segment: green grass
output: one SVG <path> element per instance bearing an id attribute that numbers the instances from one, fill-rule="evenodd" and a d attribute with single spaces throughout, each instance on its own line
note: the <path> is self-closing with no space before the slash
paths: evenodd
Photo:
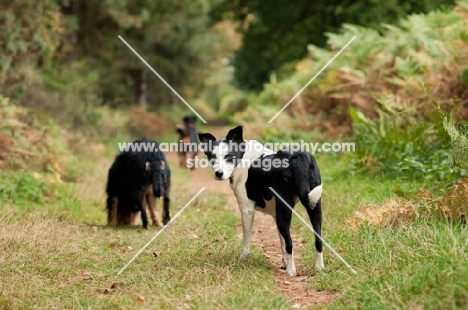
<path id="1" fill-rule="evenodd" d="M 339 308 L 347 309 L 364 307 L 368 309 L 401 308 L 461 309 L 466 305 L 468 294 L 467 287 L 463 279 L 468 271 L 466 243 L 466 229 L 459 226 L 453 226 L 442 222 L 422 221 L 411 225 L 406 225 L 392 229 L 386 228 L 362 227 L 352 235 L 338 232 L 339 238 L 332 236 L 330 241 L 339 246 L 349 262 L 357 271 L 359 275 L 324 273 L 321 277 L 324 286 L 341 286 L 345 288 L 342 299 L 334 304 Z M 331 258 L 330 267 L 340 268 L 341 262 Z"/>
<path id="2" fill-rule="evenodd" d="M 145 231 L 138 226 L 117 228 L 105 227 L 103 183 L 96 185 L 105 180 L 106 160 L 102 163 L 93 161 L 83 173 L 98 175 L 89 178 L 96 179 L 89 184 L 55 184 L 55 199 L 39 194 L 41 200 L 32 210 L 25 200 L 12 200 L 3 196 L 0 205 L 0 262 L 0 308 L 25 309 L 36 307 L 49 309 L 80 308 L 101 308 L 124 309 L 142 308 L 159 309 L 189 308 L 204 309 L 287 309 L 290 305 L 277 291 L 270 264 L 262 253 L 254 248 L 250 259 L 240 263 L 238 256 L 241 250 L 241 243 L 235 232 L 239 219 L 225 207 L 225 198 L 208 192 L 203 193 L 118 277 L 117 273 L 158 230 L 155 226 Z M 172 207 L 173 216 L 198 190 L 185 181 L 190 179 L 190 172 L 174 169 L 173 188 L 185 189 L 173 192 Z M 31 188 L 35 186 L 36 179 L 27 179 Z M 145 298 L 144 304 L 137 301 L 140 296 Z M 5 179 L 1 179 L 0 184 L 5 185 Z"/>
<path id="3" fill-rule="evenodd" d="M 253 247 L 251 258 L 240 263 L 241 242 L 236 234 L 236 227 L 241 222 L 225 205 L 225 197 L 204 191 L 120 276 L 116 274 L 159 229 L 154 227 L 146 231 L 137 226 L 113 228 L 105 227 L 104 186 L 112 157 L 107 149 L 92 153 L 94 157 L 75 162 L 76 183 L 51 183 L 45 175 L 30 175 L 25 172 L 1 171 L 0 179 L 0 308 L 22 309 L 35 307 L 49 309 L 62 308 L 171 309 L 178 308 L 217 309 L 287 309 L 292 305 L 278 292 L 271 265 L 258 248 Z M 356 208 L 366 204 L 379 204 L 394 196 L 395 186 L 410 193 L 425 185 L 419 181 L 373 177 L 350 171 L 350 158 L 344 155 L 322 155 L 317 157 L 323 176 L 324 192 L 323 199 L 324 217 L 323 236 L 357 272 L 356 276 L 329 250 L 325 248 L 325 270 L 318 272 L 314 270 L 315 253 L 312 233 L 293 217 L 293 232 L 301 234 L 307 243 L 301 257 L 304 273 L 311 275 L 308 283 L 312 289 L 335 290 L 341 293 L 339 297 L 325 309 L 462 309 L 468 303 L 468 285 L 465 279 L 468 274 L 467 227 L 436 219 L 424 218 L 394 227 L 375 227 L 367 224 L 355 230 L 345 223 Z M 177 168 L 175 161 L 171 166 L 173 171 L 172 214 L 176 213 L 199 189 L 190 182 L 191 172 Z M 296 209 L 305 217 L 304 209 L 299 205 Z M 145 303 L 138 302 L 138 297 L 144 297 Z"/>
<path id="4" fill-rule="evenodd" d="M 442 219 L 420 218 L 413 222 L 394 227 L 379 227 L 364 225 L 357 229 L 349 227 L 346 221 L 357 207 L 367 204 L 378 204 L 394 196 L 393 190 L 395 185 L 400 185 L 402 189 L 409 191 L 415 190 L 424 185 L 413 181 L 394 179 L 373 179 L 361 174 L 352 175 L 347 168 L 346 158 L 337 159 L 330 157 L 319 160 L 324 178 L 324 193 L 323 197 L 324 219 L 323 236 L 344 259 L 357 271 L 357 275 L 353 274 L 331 251 L 325 248 L 325 270 L 318 273 L 309 284 L 320 289 L 332 289 L 340 291 L 341 296 L 325 309 L 464 309 L 468 301 L 468 285 L 465 280 L 468 273 L 467 227 L 459 224 L 452 224 Z M 312 234 L 295 219 L 294 229 L 299 230 L 309 244 L 303 254 L 302 259 L 308 273 L 314 273 L 313 264 L 315 257 Z M 299 212 L 306 217 L 303 207 L 298 207 Z"/>

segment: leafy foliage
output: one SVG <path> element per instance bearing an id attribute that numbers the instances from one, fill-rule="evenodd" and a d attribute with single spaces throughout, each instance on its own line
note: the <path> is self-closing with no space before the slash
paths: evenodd
<path id="1" fill-rule="evenodd" d="M 424 180 L 428 184 L 452 184 L 463 176 L 467 175 L 467 171 L 462 169 L 467 166 L 460 165 L 454 166 L 453 149 L 458 149 L 457 145 L 451 145 L 449 136 L 445 130 L 447 123 L 446 119 L 441 118 L 438 114 L 434 114 L 430 122 L 423 122 L 415 118 L 403 117 L 394 113 L 379 111 L 380 119 L 372 120 L 366 117 L 361 113 L 351 108 L 350 113 L 353 120 L 353 132 L 352 139 L 357 144 L 356 151 L 353 155 L 355 166 L 358 170 L 373 173 L 378 173 L 387 177 L 399 177 Z"/>
<path id="2" fill-rule="evenodd" d="M 356 143 L 355 164 L 356 170 L 374 175 L 379 174 L 389 177 L 415 178 L 430 184 L 451 184 L 467 173 L 461 166 L 452 166 L 452 144 L 436 106 L 452 111 L 457 120 L 468 120 L 465 106 L 466 98 L 466 87 L 463 83 L 466 69 L 467 37 L 468 4 L 462 0 L 452 12 L 436 11 L 423 15 L 418 14 L 409 16 L 397 25 L 386 25 L 379 31 L 354 25 L 344 25 L 339 33 L 327 33 L 330 50 L 309 45 L 310 56 L 297 64 L 294 72 L 289 78 L 279 81 L 274 74 L 261 93 L 249 95 L 249 105 L 245 112 L 236 112 L 233 119 L 243 119 L 250 131 L 269 136 L 270 140 L 283 138 L 283 128 L 293 128 L 297 132 L 310 132 L 325 131 L 330 138 L 349 137 Z M 268 121 L 287 102 L 335 55 L 336 51 L 347 43 L 354 35 L 358 38 L 292 102 L 290 106 L 273 121 L 272 128 L 265 129 L 255 125 L 254 120 Z"/>
<path id="3" fill-rule="evenodd" d="M 307 55 L 306 44 L 312 44 L 322 47 L 327 43 L 326 32 L 335 32 L 344 24 L 354 24 L 377 28 L 383 23 L 393 23 L 410 13 L 425 13 L 445 5 L 453 5 L 453 0 L 392 0 L 383 2 L 374 0 L 367 0 L 353 1 L 343 0 L 311 2 L 307 0 L 295 1 L 293 6 L 288 1 L 280 0 L 270 1 L 268 6 L 261 0 L 252 1 L 240 0 L 234 1 L 228 0 L 220 3 L 212 12 L 212 16 L 217 20 L 227 15 L 241 22 L 239 29 L 243 34 L 243 43 L 240 49 L 236 52 L 234 60 L 236 82 L 244 88 L 250 90 L 261 90 L 273 72 L 281 72 L 281 68 L 289 62 L 299 60 Z"/>
<path id="4" fill-rule="evenodd" d="M 459 126 L 459 128 L 455 127 L 454 121 L 452 117 L 448 118 L 444 112 L 440 111 L 443 121 L 443 126 L 447 133 L 450 137 L 452 143 L 449 154 L 449 158 L 453 164 L 461 168 L 468 168 L 468 133 L 466 125 Z"/>
<path id="5" fill-rule="evenodd" d="M 97 2 L 84 2 L 77 13 L 79 24 L 79 40 L 76 47 L 80 54 L 98 61 L 103 80 L 99 83 L 104 100 L 114 105 L 125 105 L 138 99 L 141 84 L 145 82 L 152 86 L 147 90 L 149 101 L 155 106 L 174 101 L 171 91 L 147 68 L 145 64 L 118 39 L 119 35 L 126 41 L 170 84 L 177 90 L 183 94 L 187 87 L 192 84 L 198 86 L 206 73 L 208 59 L 211 55 L 209 47 L 219 38 L 210 35 L 207 15 L 211 4 L 209 0 L 154 1 L 150 0 L 108 0 Z"/>
<path id="6" fill-rule="evenodd" d="M 38 3 L 33 0 L 8 0 L 0 2 L 0 89 L 2 89 L 2 93 L 8 96 L 19 96 L 24 90 L 24 84 L 31 76 L 30 69 L 40 62 L 53 57 L 62 38 L 63 28 L 61 16 L 57 2 L 54 0 L 42 0 Z"/>
<path id="7" fill-rule="evenodd" d="M 32 96 L 41 96 L 41 91 L 77 96 L 79 100 L 116 106 L 128 106 L 139 101 L 143 106 L 147 103 L 153 108 L 178 101 L 171 92 L 119 39 L 119 34 L 168 82 L 183 95 L 192 95 L 203 86 L 203 81 L 213 67 L 211 60 L 219 57 L 226 49 L 226 38 L 222 31 L 209 25 L 208 13 L 217 0 L 181 0 L 177 1 L 123 0 L 88 1 L 80 0 L 44 0 L 39 2 L 28 0 L 7 0 L 0 3 L 0 86 L 4 95 L 18 97 L 29 91 Z M 72 104 L 75 110 L 82 110 L 80 106 Z"/>
<path id="8" fill-rule="evenodd" d="M 23 172 L 12 173 L 0 172 L 0 192 L 0 201 L 10 201 L 16 205 L 23 205 L 31 203 L 44 203 L 44 196 L 46 192 L 46 184 L 42 180 L 38 179 L 27 173 Z"/>

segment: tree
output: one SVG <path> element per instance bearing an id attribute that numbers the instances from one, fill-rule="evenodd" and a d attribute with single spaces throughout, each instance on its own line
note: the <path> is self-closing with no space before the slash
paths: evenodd
<path id="1" fill-rule="evenodd" d="M 146 105 L 146 97 L 154 105 L 173 101 L 171 91 L 152 73 L 148 73 L 148 68 L 118 39 L 118 35 L 122 36 L 167 82 L 180 92 L 186 86 L 195 82 L 199 78 L 205 55 L 202 50 L 208 49 L 209 40 L 207 40 L 208 24 L 208 15 L 210 7 L 210 0 L 180 0 L 176 1 L 154 0 L 107 0 L 90 2 L 83 1 L 79 14 L 79 47 L 81 57 L 89 57 L 100 63 L 103 71 L 102 91 L 105 99 L 114 103 L 139 101 L 142 105 Z"/>
<path id="2" fill-rule="evenodd" d="M 278 70 L 287 63 L 305 57 L 307 53 L 307 45 L 312 44 L 323 47 L 326 43 L 325 33 L 336 31 L 344 22 L 366 26 L 377 27 L 383 23 L 393 23 L 408 13 L 422 13 L 446 5 L 452 5 L 454 0 L 389 0 L 385 1 L 375 0 L 339 0 L 321 1 L 299 0 L 292 1 L 286 0 L 224 0 L 212 10 L 211 15 L 214 21 L 226 18 L 231 18 L 239 22 L 239 30 L 243 35 L 243 43 L 240 49 L 235 53 L 234 64 L 235 70 L 234 77 L 239 86 L 248 90 L 262 90 L 264 82 L 268 81 L 270 74 Z"/>
<path id="3" fill-rule="evenodd" d="M 55 0 L 42 0 L 38 2 L 35 0 L 2 0 L 0 3 L 0 89 L 4 95 L 16 97 L 23 92 L 29 69 L 46 60 L 52 58 L 55 53 L 62 38 L 63 32 L 62 16 L 58 5 Z"/>

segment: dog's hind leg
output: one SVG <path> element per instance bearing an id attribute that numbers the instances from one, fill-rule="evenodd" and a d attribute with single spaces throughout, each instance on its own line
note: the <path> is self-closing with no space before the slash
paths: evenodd
<path id="1" fill-rule="evenodd" d="M 316 203 L 315 208 L 311 209 L 306 207 L 311 222 L 314 230 L 321 237 L 322 216 L 321 203 L 321 199 L 320 197 Z M 322 240 L 317 236 L 315 236 L 316 260 L 315 267 L 319 270 L 324 268 L 323 255 L 323 247 Z"/>
<path id="2" fill-rule="evenodd" d="M 280 241 L 282 253 L 283 269 L 285 270 L 287 266 L 286 259 L 286 254 L 287 256 L 285 241 L 279 230 L 278 229 L 278 233 Z M 274 217 L 275 221 L 276 224 L 276 217 Z"/>
<path id="3" fill-rule="evenodd" d="M 108 217 L 107 226 L 116 226 L 117 224 L 117 215 L 118 201 L 118 197 L 108 197 L 107 199 Z"/>
<path id="4" fill-rule="evenodd" d="M 137 222 L 137 218 L 140 214 L 140 212 L 134 212 L 136 213 L 130 212 L 129 215 L 125 214 L 126 215 L 122 217 L 122 224 L 127 225 L 135 225 Z"/>
<path id="5" fill-rule="evenodd" d="M 290 225 L 292 217 L 292 212 L 286 204 L 281 200 L 276 197 L 276 222 L 277 226 L 280 236 L 280 240 L 282 244 L 282 249 L 284 242 L 283 257 L 283 261 L 286 266 L 285 274 L 292 276 L 296 275 L 296 271 L 294 261 L 293 250 L 293 246 L 292 239 L 290 233 Z M 295 205 L 293 199 L 288 199 L 283 194 L 282 198 L 291 206 Z"/>
<path id="6" fill-rule="evenodd" d="M 153 186 L 151 185 L 150 184 L 147 188 L 145 197 L 150 213 L 151 218 L 153 225 L 157 226 L 161 226 L 161 223 L 156 210 L 156 204 L 155 197 L 153 191 Z"/>

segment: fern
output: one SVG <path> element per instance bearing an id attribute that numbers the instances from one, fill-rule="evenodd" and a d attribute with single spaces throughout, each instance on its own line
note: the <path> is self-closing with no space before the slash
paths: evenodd
<path id="1" fill-rule="evenodd" d="M 449 152 L 449 158 L 454 165 L 460 168 L 468 168 L 468 139 L 465 131 L 465 127 L 463 126 L 459 128 L 455 127 L 454 121 L 452 117 L 448 118 L 439 107 L 439 110 L 443 119 L 443 127 L 446 131 L 450 138 L 452 142 L 451 148 Z"/>

